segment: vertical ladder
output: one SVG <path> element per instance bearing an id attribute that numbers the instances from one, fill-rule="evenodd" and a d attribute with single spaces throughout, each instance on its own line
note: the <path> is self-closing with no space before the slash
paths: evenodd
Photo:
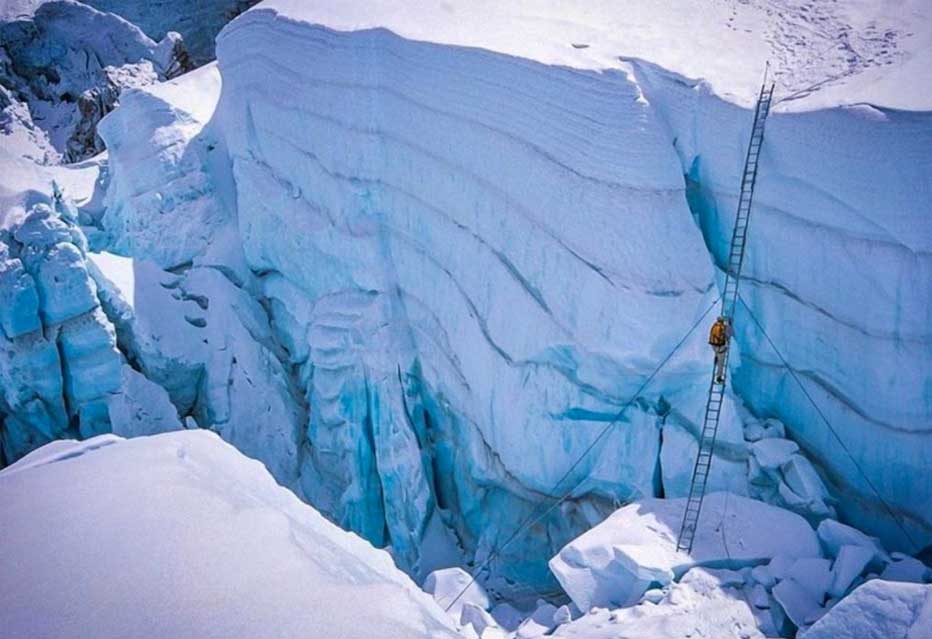
<path id="1" fill-rule="evenodd" d="M 738 288 L 746 246 L 748 226 L 766 120 L 769 114 L 775 84 L 767 85 L 766 75 L 757 101 L 752 129 L 741 183 L 739 200 L 728 260 L 725 271 L 726 276 L 723 294 L 721 314 L 732 328 Z M 716 381 L 714 363 L 699 444 L 699 448 L 692 475 L 689 495 L 677 543 L 677 550 L 691 552 L 709 475 L 724 394 L 725 385 Z M 727 336 L 730 344 L 731 330 Z M 728 353 L 726 349 L 726 366 Z"/>

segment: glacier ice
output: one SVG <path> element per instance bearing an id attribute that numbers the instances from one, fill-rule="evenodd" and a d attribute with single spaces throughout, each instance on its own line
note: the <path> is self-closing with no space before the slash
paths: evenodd
<path id="1" fill-rule="evenodd" d="M 832 581 L 828 591 L 831 597 L 842 597 L 849 589 L 855 580 L 864 570 L 875 554 L 872 550 L 864 546 L 849 544 L 840 547 L 832 566 Z"/>
<path id="2" fill-rule="evenodd" d="M 108 400 L 121 387 L 121 359 L 113 327 L 100 307 L 95 284 L 87 269 L 86 247 L 80 230 L 61 219 L 46 203 L 33 205 L 21 222 L 0 233 L 0 286 L 6 310 L 0 319 L 2 350 L 0 354 L 0 410 L 5 418 L 0 437 L 3 458 L 11 462 L 41 444 L 62 436 L 88 437 L 109 431 Z"/>
<path id="3" fill-rule="evenodd" d="M 218 64 L 224 83 L 213 124 L 222 131 L 232 160 L 238 225 L 248 265 L 265 279 L 280 343 L 295 345 L 293 354 L 308 379 L 310 465 L 303 475 L 331 492 L 311 501 L 377 543 L 387 526 L 393 547 L 413 563 L 420 561 L 408 532 L 426 529 L 437 505 L 461 542 L 482 556 L 502 540 L 602 428 L 712 300 L 712 270 L 686 207 L 677 157 L 634 83 L 622 73 L 578 73 L 484 52 L 408 42 L 381 30 L 348 34 L 280 20 L 268 10 L 253 10 L 227 27 L 218 39 Z M 583 502 L 572 501 L 537 534 L 521 540 L 520 555 L 551 551 L 605 514 L 612 501 L 657 494 L 660 439 L 656 391 L 652 400 L 631 409 L 600 455 L 587 458 L 572 479 L 588 478 L 576 492 Z M 701 337 L 663 373 L 657 388 L 670 395 L 694 387 L 700 375 Z M 524 99 L 503 101 L 483 88 L 486 68 L 494 68 L 501 84 L 529 83 Z M 273 62 L 255 52 L 274 33 L 283 53 Z M 301 91 L 279 92 L 268 84 L 282 73 Z M 550 579 L 539 564 L 527 565 L 514 576 Z M 576 135 L 600 141 L 590 153 L 568 143 Z M 621 116 L 640 124 L 623 132 L 614 124 Z M 556 128 L 534 126 L 527 120 L 536 108 L 535 122 L 559 122 Z M 384 56 L 399 56 L 405 65 L 381 65 Z M 519 566 L 508 548 L 500 566 Z M 659 335 L 652 317 L 666 318 Z M 536 96 L 553 94 L 558 100 L 542 103 Z M 573 94 L 574 107 L 560 102 Z"/>
<path id="4" fill-rule="evenodd" d="M 230 20 L 250 6 L 256 4 L 259 0 L 203 0 L 193 3 L 182 0 L 148 0 L 144 2 L 129 2 L 122 0 L 81 0 L 86 4 L 99 10 L 117 14 L 138 27 L 153 39 L 160 40 L 173 32 L 178 32 L 183 37 L 186 50 L 194 64 L 203 65 L 214 58 L 214 39 L 222 27 Z"/>
<path id="5" fill-rule="evenodd" d="M 744 271 L 746 275 L 735 335 L 742 357 L 733 374 L 735 390 L 754 414 L 779 417 L 788 432 L 846 498 L 837 504 L 846 520 L 916 553 L 927 539 L 930 484 L 908 480 L 929 466 L 932 447 L 927 444 L 930 395 L 922 380 L 929 377 L 929 282 L 932 275 L 928 260 L 928 202 L 932 200 L 932 162 L 923 150 L 932 140 L 932 123 L 928 111 L 900 111 L 882 106 L 852 106 L 801 112 L 793 101 L 784 111 L 778 106 L 768 125 Z M 635 64 L 637 74 L 677 137 L 677 146 L 689 184 L 690 200 L 716 264 L 723 264 L 733 221 L 745 124 L 702 83 L 684 82 L 649 64 Z M 817 411 L 793 380 L 746 309 L 750 307 L 819 407 Z M 904 158 L 902 162 L 878 163 L 879 157 Z M 894 523 L 883 502 L 897 511 Z M 839 437 L 825 425 L 824 415 Z"/>
<path id="6" fill-rule="evenodd" d="M 278 342 L 294 346 L 293 357 L 310 381 L 309 456 L 303 475 L 329 491 L 320 497 L 323 509 L 378 542 L 382 517 L 404 520 L 403 530 L 428 529 L 433 502 L 461 542 L 481 560 L 557 478 L 631 392 L 651 367 L 629 344 L 656 361 L 685 331 L 711 296 L 715 275 L 696 241 L 692 212 L 716 261 L 721 257 L 740 168 L 747 112 L 723 96 L 736 80 L 717 75 L 702 84 L 637 60 L 605 68 L 589 48 L 561 68 L 552 39 L 544 39 L 545 54 L 523 40 L 507 45 L 488 32 L 467 34 L 440 29 L 423 43 L 359 25 L 379 19 L 405 37 L 420 33 L 400 15 L 357 15 L 352 7 L 320 10 L 282 1 L 263 4 L 229 25 L 218 38 L 218 64 L 224 83 L 214 122 L 231 156 L 238 225 L 247 264 L 267 280 Z M 920 154 L 930 129 L 925 114 L 845 108 L 808 111 L 823 99 L 813 94 L 778 109 L 768 140 L 749 268 L 748 302 L 772 333 L 804 376 L 833 421 L 847 420 L 854 401 L 857 432 L 847 444 L 915 536 L 921 534 L 925 486 L 894 483 L 929 466 L 928 446 L 914 445 L 929 409 L 921 386 L 904 372 L 929 365 L 922 348 L 906 352 L 884 336 L 881 315 L 858 317 L 842 284 L 801 278 L 796 243 L 776 241 L 790 232 L 804 246 L 827 237 L 835 248 L 858 236 L 864 248 L 884 227 L 922 251 L 922 242 L 904 231 L 927 228 L 920 213 L 930 194 L 922 189 L 892 201 L 866 189 L 870 164 L 840 151 L 877 143 L 891 155 L 905 147 L 917 161 L 883 175 L 883 184 L 928 184 L 929 165 Z M 705 369 L 698 339 L 608 441 L 567 483 L 585 479 L 553 519 L 519 544 L 522 555 L 558 545 L 606 514 L 610 503 L 659 493 L 682 494 L 690 443 L 675 427 L 697 418 Z M 760 496 L 818 519 L 835 514 L 830 489 L 859 495 L 843 501 L 844 515 L 902 545 L 908 542 L 889 518 L 857 515 L 876 511 L 878 500 L 797 390 L 792 389 L 748 319 L 739 335 L 735 388 L 751 414 L 780 418 L 817 467 L 795 458 Z M 889 371 L 915 410 L 899 414 L 838 351 L 841 343 L 870 343 L 872 374 Z M 873 277 L 851 272 L 851 288 L 867 299 L 873 290 L 924 290 L 928 263 L 919 257 L 921 267 L 898 280 L 901 267 L 881 268 Z M 740 422 L 732 420 L 734 437 L 718 449 L 719 488 L 750 493 L 743 470 L 747 452 Z M 903 335 L 922 344 L 928 306 L 920 295 L 906 302 Z M 821 145 L 819 167 L 834 167 L 792 182 L 785 176 L 813 162 L 803 151 L 828 130 L 842 142 Z M 814 267 L 843 278 L 849 270 L 818 266 L 834 253 L 804 250 Z M 393 433 L 391 464 L 378 464 L 382 432 Z M 316 410 L 336 397 L 355 398 L 330 417 Z M 381 429 L 363 388 L 375 388 L 377 415 L 391 424 Z M 830 234 L 806 234 L 817 211 Z M 873 445 L 886 423 L 897 423 L 895 434 Z M 522 86 L 522 92 L 498 100 L 501 86 Z M 386 487 L 380 503 L 362 486 Z M 527 565 L 514 576 L 541 580 Z M 407 539 L 400 554 L 419 562 Z M 519 565 L 509 547 L 501 564 Z M 888 262 L 903 263 L 894 246 Z"/>

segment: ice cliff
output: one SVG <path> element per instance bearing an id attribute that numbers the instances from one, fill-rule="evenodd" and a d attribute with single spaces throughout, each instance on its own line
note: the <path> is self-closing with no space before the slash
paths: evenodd
<path id="1" fill-rule="evenodd" d="M 550 31 L 506 42 L 499 31 L 450 27 L 444 15 L 365 14 L 346 7 L 328 13 L 278 1 L 251 11 L 225 29 L 217 43 L 223 87 L 214 123 L 227 142 L 237 194 L 237 222 L 246 261 L 263 283 L 274 331 L 300 373 L 309 409 L 305 493 L 334 517 L 382 543 L 428 528 L 434 505 L 462 545 L 483 557 L 546 492 L 715 297 L 715 268 L 727 243 L 747 135 L 749 98 L 759 78 L 710 67 L 704 82 L 687 78 L 698 62 L 670 56 L 671 72 L 641 61 L 648 44 L 624 45 L 600 32 Z M 762 166 L 743 296 L 853 454 L 866 480 L 780 366 L 780 361 L 747 315 L 740 318 L 735 386 L 738 396 L 720 445 L 718 486 L 746 491 L 749 448 L 740 424 L 778 417 L 833 487 L 829 507 L 817 506 L 822 481 L 812 469 L 784 469 L 793 488 L 768 498 L 828 514 L 835 501 L 847 518 L 904 548 L 917 551 L 884 511 L 871 486 L 895 508 L 914 538 L 928 539 L 930 486 L 913 480 L 929 467 L 929 366 L 929 222 L 932 119 L 921 94 L 883 94 L 874 79 L 879 65 L 900 59 L 887 78 L 915 66 L 903 51 L 892 57 L 877 54 L 847 65 L 823 95 L 789 64 L 775 68 L 785 99 L 771 120 Z M 562 509 L 519 544 L 520 557 L 565 538 L 605 515 L 610 504 L 650 494 L 681 495 L 688 470 L 707 371 L 701 336 L 691 342 L 567 484 L 586 478 Z M 518 574 L 528 568 L 512 555 L 502 562 Z M 456 7 L 466 25 L 482 11 Z M 607 46 L 625 59 L 606 62 Z M 896 50 L 896 31 L 881 38 Z"/>
<path id="2" fill-rule="evenodd" d="M 891 547 L 917 553 L 932 538 L 932 484 L 918 480 L 932 467 L 930 323 L 932 163 L 929 17 L 919 3 L 905 3 L 919 18 L 910 23 L 867 7 L 834 9 L 792 2 L 725 3 L 661 10 L 652 2 L 543 8 L 530 3 L 456 3 L 401 9 L 389 2 L 345 3 L 328 9 L 279 0 L 265 2 L 228 24 L 216 41 L 218 62 L 166 83 L 126 91 L 98 129 L 110 157 L 95 209 L 82 224 L 97 246 L 135 258 L 134 306 L 110 304 L 107 349 L 169 397 L 179 420 L 218 432 L 336 522 L 391 550 L 398 564 L 419 578 L 440 564 L 484 560 L 534 508 L 575 487 L 569 499 L 505 550 L 485 578 L 500 589 L 515 581 L 548 595 L 556 587 L 544 561 L 622 504 L 641 498 L 683 496 L 688 487 L 710 364 L 704 338 L 720 283 L 750 121 L 749 107 L 768 57 L 782 98 L 768 124 L 741 296 L 844 441 L 840 446 L 748 314 L 739 310 L 737 351 L 710 487 L 759 498 L 794 510 L 814 523 L 834 513 L 879 536 Z M 555 490 L 555 484 L 697 321 L 700 326 L 601 442 Z M 21 438 L 20 411 L 4 408 L 6 438 Z M 873 490 L 895 509 L 895 525 Z M 114 381 L 115 395 L 140 397 Z M 736 53 L 724 60 L 707 52 L 723 48 Z"/>

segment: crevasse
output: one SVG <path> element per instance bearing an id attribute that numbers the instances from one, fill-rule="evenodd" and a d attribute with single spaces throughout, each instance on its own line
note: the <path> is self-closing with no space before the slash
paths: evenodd
<path id="1" fill-rule="evenodd" d="M 139 259 L 134 330 L 140 368 L 166 388 L 180 414 L 222 434 L 333 519 L 379 545 L 390 545 L 398 562 L 418 577 L 461 554 L 479 561 L 502 544 L 534 507 L 576 486 L 569 499 L 505 550 L 491 573 L 544 590 L 553 583 L 543 560 L 621 503 L 643 496 L 681 496 L 690 470 L 710 362 L 700 330 L 561 486 L 553 486 L 714 300 L 720 260 L 728 240 L 749 122 L 748 113 L 701 84 L 634 59 L 611 70 L 574 69 L 484 50 L 407 40 L 382 29 L 340 32 L 261 8 L 236 19 L 217 39 L 218 64 L 186 80 L 130 94 L 100 128 L 112 160 L 105 227 L 114 236 L 114 249 Z M 861 474 L 894 506 L 915 539 L 929 541 L 931 486 L 915 480 L 930 463 L 929 242 L 932 115 L 858 106 L 772 115 L 767 135 L 742 295 L 843 438 L 860 471 L 825 428 L 750 320 L 739 318 L 733 388 L 713 470 L 713 488 L 748 493 L 748 447 L 741 425 L 756 419 L 779 418 L 829 482 L 843 516 L 895 546 L 909 547 Z"/>

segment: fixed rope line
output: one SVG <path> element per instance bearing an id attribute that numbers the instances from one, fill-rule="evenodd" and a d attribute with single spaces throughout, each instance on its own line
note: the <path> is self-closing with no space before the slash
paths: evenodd
<path id="1" fill-rule="evenodd" d="M 893 509 L 876 488 L 854 456 L 801 381 L 796 372 L 790 365 L 743 298 L 739 294 L 738 299 L 780 360 L 783 366 L 800 388 L 803 393 L 854 465 L 864 480 L 887 511 L 894 522 L 917 552 L 922 549 L 919 545 L 901 522 Z"/>
<path id="2" fill-rule="evenodd" d="M 714 307 L 718 305 L 721 298 L 717 298 L 712 303 L 640 386 L 634 394 L 622 407 L 564 473 L 548 492 L 552 493 L 561 485 L 621 418 L 627 409 L 638 399 L 641 394 L 699 326 Z M 535 506 L 521 524 L 501 545 L 494 549 L 473 574 L 469 582 L 463 587 L 452 601 L 444 608 L 447 613 L 476 581 L 478 576 L 496 558 L 525 530 L 540 522 L 574 493 L 585 480 L 584 475 L 567 491 L 562 494 L 558 499 L 539 515 L 534 514 L 540 505 Z"/>

